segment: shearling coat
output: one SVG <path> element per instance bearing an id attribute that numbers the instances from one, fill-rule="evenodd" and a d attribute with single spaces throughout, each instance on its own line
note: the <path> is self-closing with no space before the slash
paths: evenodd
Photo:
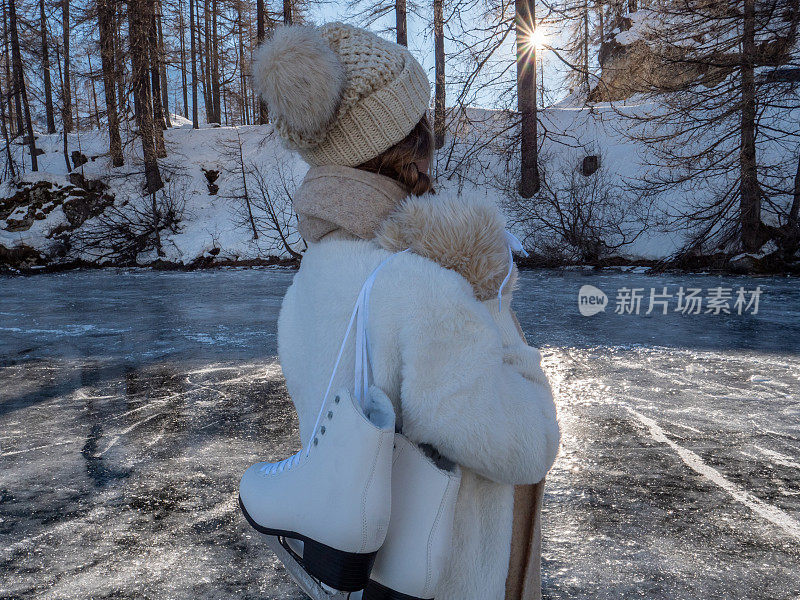
<path id="1" fill-rule="evenodd" d="M 554 462 L 559 444 L 559 429 L 550 388 L 540 365 L 540 353 L 523 342 L 509 308 L 512 284 L 507 286 L 500 311 L 495 294 L 508 269 L 508 254 L 503 236 L 503 221 L 494 206 L 484 201 L 441 194 L 406 200 L 384 223 L 375 241 L 359 240 L 333 235 L 311 244 L 285 297 L 278 322 L 278 347 L 284 375 L 298 413 L 301 442 L 307 444 L 358 292 L 373 269 L 391 253 L 410 247 L 413 251 L 396 256 L 380 272 L 372 290 L 368 328 L 374 380 L 392 400 L 402 432 L 413 441 L 433 445 L 443 455 L 462 466 L 462 480 L 457 502 L 451 556 L 436 595 L 437 600 L 503 600 L 511 543 L 514 485 L 540 482 Z M 351 345 L 345 353 L 334 386 L 351 385 L 355 351 Z"/>

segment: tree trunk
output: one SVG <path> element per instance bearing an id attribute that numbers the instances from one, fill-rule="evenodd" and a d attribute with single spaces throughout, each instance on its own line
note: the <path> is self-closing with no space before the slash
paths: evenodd
<path id="1" fill-rule="evenodd" d="M 10 72 L 9 68 L 13 63 L 12 57 L 13 52 L 10 46 L 11 36 L 7 23 L 6 25 L 6 61 L 7 79 L 13 93 L 14 104 L 13 105 L 13 113 L 14 117 L 12 124 L 14 127 L 14 135 L 25 135 L 24 114 L 22 108 L 21 94 L 16 82 L 16 75 L 12 67 Z M 3 5 L 5 8 L 5 1 Z"/>
<path id="2" fill-rule="evenodd" d="M 24 112 L 24 122 L 31 159 L 31 168 L 33 172 L 38 171 L 37 148 L 36 150 L 35 141 L 26 89 L 25 84 L 19 41 L 15 0 L 9 0 L 9 22 L 11 37 L 12 55 L 14 76 L 16 87 L 20 94 L 22 107 Z"/>
<path id="3" fill-rule="evenodd" d="M 169 108 L 169 95 L 166 68 L 166 55 L 162 27 L 162 5 L 160 1 L 156 5 L 156 13 L 158 40 L 157 53 L 159 68 L 161 96 L 165 128 L 170 128 L 171 124 Z"/>
<path id="4" fill-rule="evenodd" d="M 582 75 L 585 92 L 587 95 L 590 89 L 589 74 L 589 5 L 588 0 L 583 0 L 582 17 L 583 21 L 582 59 L 582 64 L 581 66 L 583 71 Z"/>
<path id="5" fill-rule="evenodd" d="M 74 106 L 75 111 L 74 118 L 74 128 L 76 132 L 80 132 L 80 99 L 78 93 L 77 82 L 76 78 L 72 77 L 71 79 L 73 87 L 72 88 L 72 103 Z"/>
<path id="6" fill-rule="evenodd" d="M 238 157 L 240 165 L 244 198 L 248 213 L 248 217 L 253 236 L 252 240 L 257 240 L 259 236 L 252 211 L 247 184 L 246 170 L 243 158 L 243 151 L 241 137 L 238 129 L 236 129 L 238 148 Z"/>
<path id="7" fill-rule="evenodd" d="M 211 48 L 209 32 L 210 30 L 210 11 L 209 0 L 204 0 L 203 46 L 203 52 L 201 56 L 201 65 L 203 68 L 203 91 L 206 116 L 208 123 L 214 122 L 213 113 L 213 101 L 211 85 L 211 71 L 210 56 Z"/>
<path id="8" fill-rule="evenodd" d="M 44 85 L 45 105 L 47 132 L 52 135 L 56 131 L 55 127 L 51 80 L 50 75 L 50 67 L 48 47 L 48 34 L 44 0 L 39 0 L 40 18 L 42 63 Z"/>
<path id="9" fill-rule="evenodd" d="M 292 0 L 283 0 L 283 23 L 290 26 L 293 22 L 292 5 Z"/>
<path id="10" fill-rule="evenodd" d="M 435 148 L 440 149 L 444 145 L 445 137 L 445 103 L 446 99 L 445 80 L 445 64 L 443 4 L 443 0 L 433 0 L 433 15 L 435 50 L 435 95 L 434 118 L 434 134 Z"/>
<path id="11" fill-rule="evenodd" d="M 11 62 L 8 58 L 11 56 L 10 43 L 10 37 L 8 29 L 8 18 L 6 4 L 5 0 L 0 5 L 2 9 L 3 34 L 5 57 L 5 80 L 9 88 L 9 99 L 8 112 L 10 135 L 14 137 L 17 131 L 21 131 L 20 123 L 16 121 L 15 116 L 14 105 L 10 101 L 12 94 L 16 104 L 20 107 L 19 97 L 16 91 L 11 71 Z"/>
<path id="12" fill-rule="evenodd" d="M 597 1 L 595 5 L 597 10 L 598 20 L 598 31 L 600 43 L 603 43 L 605 39 L 605 28 L 604 9 L 604 5 L 602 1 Z"/>
<path id="13" fill-rule="evenodd" d="M 244 33 L 242 7 L 241 3 L 236 3 L 237 13 L 238 30 L 239 42 L 239 62 L 240 82 L 241 104 L 241 120 L 244 125 L 249 125 L 249 112 L 247 90 L 244 65 L 245 64 L 244 43 Z"/>
<path id="14" fill-rule="evenodd" d="M 178 7 L 179 13 L 179 38 L 180 50 L 181 72 L 181 82 L 183 101 L 183 117 L 188 119 L 188 94 L 187 81 L 186 64 L 185 41 L 185 34 L 184 11 L 182 2 L 179 1 Z"/>
<path id="15" fill-rule="evenodd" d="M 120 10 L 115 10 L 114 18 L 113 22 L 114 26 L 113 46 L 114 56 L 114 63 L 115 70 L 114 75 L 117 86 L 118 109 L 122 114 L 127 126 L 127 119 L 129 104 L 129 98 L 125 83 L 125 60 L 123 52 L 122 31 L 122 25 L 123 17 Z"/>
<path id="16" fill-rule="evenodd" d="M 407 46 L 407 5 L 406 0 L 395 0 L 396 25 L 397 43 L 404 46 Z M 436 4 L 434 4 L 434 13 L 436 10 Z M 436 19 L 435 14 L 434 15 L 434 20 Z"/>
<path id="17" fill-rule="evenodd" d="M 116 99 L 116 93 L 114 33 L 114 16 L 116 9 L 116 0 L 97 0 L 99 34 L 100 40 L 101 65 L 103 78 L 107 119 L 110 143 L 109 144 L 113 167 L 118 167 L 124 164 L 121 139 L 119 129 L 119 122 Z"/>
<path id="18" fill-rule="evenodd" d="M 148 69 L 150 54 L 150 39 L 147 31 L 151 22 L 152 9 L 149 5 L 155 0 L 129 0 L 129 39 L 132 68 L 131 76 L 135 109 L 142 145 L 147 193 L 153 194 L 163 187 L 158 166 L 154 138 L 153 112 L 150 85 L 148 78 Z"/>
<path id="19" fill-rule="evenodd" d="M 215 122 L 222 124 L 221 122 L 220 76 L 219 57 L 220 53 L 219 49 L 218 26 L 218 4 L 217 0 L 212 0 L 212 46 L 210 55 L 212 63 L 212 92 L 214 107 Z"/>
<path id="20" fill-rule="evenodd" d="M 195 0 L 189 0 L 190 38 L 191 38 L 190 45 L 191 75 L 192 81 L 191 85 L 192 89 L 192 121 L 194 130 L 199 128 L 198 108 L 197 105 L 198 98 L 197 79 L 197 67 L 196 60 L 197 56 L 196 41 L 196 30 L 194 10 Z"/>
<path id="21" fill-rule="evenodd" d="M 538 165 L 538 131 L 536 61 L 536 50 L 534 45 L 530 43 L 529 38 L 535 27 L 535 0 L 515 0 L 516 8 L 517 83 L 518 110 L 521 116 L 521 175 L 518 193 L 524 198 L 532 198 L 540 190 L 540 177 Z"/>
<path id="22" fill-rule="evenodd" d="M 258 44 L 262 43 L 265 37 L 265 14 L 264 0 L 257 0 L 257 20 L 257 40 Z M 268 108 L 265 102 L 259 96 L 258 100 L 259 108 L 259 124 L 264 124 L 268 123 Z"/>
<path id="23" fill-rule="evenodd" d="M 740 217 L 741 239 L 743 249 L 750 252 L 758 250 L 762 243 L 761 234 L 760 195 L 757 174 L 756 151 L 756 97 L 754 75 L 754 60 L 756 51 L 755 40 L 755 0 L 744 0 L 744 13 L 742 45 L 741 82 L 741 119 L 740 170 Z"/>
<path id="24" fill-rule="evenodd" d="M 154 121 L 154 135 L 157 155 L 160 159 L 166 157 L 166 152 L 163 133 L 165 126 L 163 111 L 163 107 L 161 101 L 161 91 L 159 66 L 159 57 L 157 37 L 156 12 L 155 0 L 148 0 L 147 7 L 150 12 L 147 16 L 150 25 L 148 39 L 148 53 L 150 61 L 150 72 L 152 91 L 152 109 Z"/>
<path id="25" fill-rule="evenodd" d="M 73 129 L 72 107 L 70 73 L 70 7 L 69 0 L 60 0 L 62 5 L 63 56 L 64 61 L 63 74 L 62 96 L 63 100 L 62 117 L 64 133 L 70 133 Z"/>
<path id="26" fill-rule="evenodd" d="M 72 172 L 72 166 L 70 162 L 69 156 L 68 137 L 66 131 L 62 131 L 62 150 L 67 172 L 68 173 Z M 63 90 L 63 83 L 62 64 L 59 45 L 57 44 L 55 48 L 56 54 L 56 62 L 58 66 L 59 83 Z"/>
<path id="27" fill-rule="evenodd" d="M 800 216 L 800 155 L 798 155 L 796 175 L 794 180 L 793 201 L 789 215 L 789 222 L 792 227 L 797 227 Z"/>
<path id="28" fill-rule="evenodd" d="M 87 49 L 87 60 L 89 72 L 89 77 L 92 94 L 92 101 L 94 105 L 94 109 L 95 123 L 98 130 L 101 128 L 99 113 L 99 105 L 97 99 L 96 88 L 94 74 L 92 65 L 91 60 L 91 54 Z"/>
<path id="29" fill-rule="evenodd" d="M 14 180 L 16 177 L 16 173 L 13 160 L 11 142 L 7 125 L 5 109 L 5 97 L 2 89 L 2 85 L 0 85 L 0 129 L 2 133 L 6 148 L 7 165 L 9 174 Z"/>

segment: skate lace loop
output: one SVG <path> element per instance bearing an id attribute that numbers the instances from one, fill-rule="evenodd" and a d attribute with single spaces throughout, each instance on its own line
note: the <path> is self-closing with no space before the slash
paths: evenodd
<path id="1" fill-rule="evenodd" d="M 293 468 L 299 465 L 302 459 L 302 455 L 303 451 L 302 450 L 288 458 L 275 463 L 268 463 L 261 467 L 262 473 L 269 474 L 273 474 L 282 473 L 284 470 Z"/>
<path id="2" fill-rule="evenodd" d="M 260 469 L 263 474 L 278 474 L 298 466 L 309 454 L 314 445 L 322 417 L 325 412 L 334 380 L 352 330 L 355 323 L 356 333 L 356 351 L 354 375 L 354 395 L 363 411 L 366 406 L 366 396 L 371 378 L 371 368 L 366 327 L 370 294 L 372 287 L 378 273 L 386 263 L 399 254 L 409 252 L 409 248 L 403 251 L 393 254 L 382 261 L 373 271 L 361 288 L 354 307 L 327 386 L 323 401 L 307 446 L 292 456 L 276 463 L 266 463 Z"/>
<path id="3" fill-rule="evenodd" d="M 509 259 L 509 267 L 506 275 L 502 282 L 498 291 L 498 310 L 502 312 L 502 293 L 505 286 L 508 282 L 513 271 L 514 262 L 513 259 L 513 252 L 517 252 L 521 254 L 525 257 L 529 256 L 519 239 L 509 231 L 505 231 L 504 233 L 508 249 Z"/>

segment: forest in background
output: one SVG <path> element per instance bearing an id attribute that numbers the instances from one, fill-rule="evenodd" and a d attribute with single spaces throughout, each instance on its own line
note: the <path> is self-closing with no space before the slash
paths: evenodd
<path id="1" fill-rule="evenodd" d="M 419 3 L 354 1 L 336 7 L 357 24 L 369 26 L 402 44 L 409 44 L 410 23 L 414 50 L 433 53 L 431 114 L 437 145 L 436 174 L 441 186 L 480 190 L 497 198 L 528 246 L 543 256 L 592 263 L 622 254 L 644 237 L 667 233 L 681 238 L 668 252 L 673 260 L 712 255 L 794 265 L 800 245 L 800 43 L 800 0 L 630 0 L 613 2 L 582 0 L 466 0 Z M 287 0 L 280 4 L 234 0 L 60 0 L 4 0 L 0 73 L 0 126 L 4 145 L 0 213 L 7 231 L 20 232 L 65 202 L 72 207 L 43 235 L 66 256 L 98 254 L 122 262 L 135 262 L 140 254 L 165 256 L 161 236 L 181 231 L 187 198 L 177 199 L 186 145 L 170 146 L 164 135 L 175 125 L 197 128 L 269 125 L 269 111 L 251 90 L 249 67 L 255 47 L 279 24 L 315 22 L 332 6 Z M 242 134 L 216 139 L 217 167 L 203 170 L 210 195 L 217 178 L 229 176 L 227 197 L 251 239 L 277 238 L 268 251 L 296 255 L 303 247 L 294 230 L 290 199 L 299 172 L 285 159 L 259 169 L 248 159 Z M 47 190 L 35 176 L 46 150 L 54 153 L 54 135 L 61 140 L 59 168 L 48 155 L 48 174 L 58 175 Z M 541 69 L 544 55 L 557 71 L 545 80 Z M 3 256 L 17 255 L 25 240 L 1 252 Z M 86 147 L 98 146 L 101 133 L 104 147 L 88 157 Z M 249 151 L 252 157 L 263 151 L 261 144 Z M 260 201 L 265 225 L 257 223 Z M 54 202 L 53 184 L 63 197 Z"/>

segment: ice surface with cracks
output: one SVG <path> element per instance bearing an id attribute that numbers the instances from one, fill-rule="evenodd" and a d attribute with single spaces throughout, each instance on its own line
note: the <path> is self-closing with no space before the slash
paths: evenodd
<path id="1" fill-rule="evenodd" d="M 295 418 L 276 359 L 275 320 L 292 272 L 275 270 L 230 270 L 186 273 L 137 271 L 77 272 L 0 280 L 0 597 L 77 599 L 92 598 L 302 598 L 301 593 L 237 511 L 236 490 L 241 472 L 254 461 L 283 459 L 299 448 Z M 794 527 L 800 519 L 800 289 L 793 279 L 574 272 L 522 272 L 514 303 L 529 341 L 543 348 L 544 364 L 557 393 L 564 445 L 547 484 L 544 508 L 543 582 L 546 599 L 795 600 L 800 594 L 800 540 Z M 588 283 L 610 294 L 620 287 L 762 287 L 764 296 L 758 315 L 617 315 L 611 310 L 586 318 L 577 311 L 577 291 Z"/>

